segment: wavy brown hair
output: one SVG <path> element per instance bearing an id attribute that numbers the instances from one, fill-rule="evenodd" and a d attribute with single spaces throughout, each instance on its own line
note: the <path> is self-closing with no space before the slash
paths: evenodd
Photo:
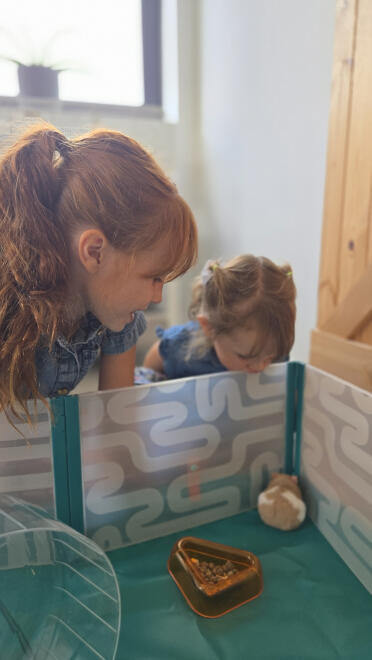
<path id="1" fill-rule="evenodd" d="M 29 419 L 27 399 L 45 399 L 39 394 L 34 353 L 42 340 L 51 346 L 60 332 L 72 333 L 65 318 L 72 259 L 70 247 L 72 234 L 77 228 L 98 227 L 114 247 L 132 255 L 151 246 L 158 240 L 164 240 L 169 247 L 169 258 L 164 269 L 164 280 L 170 281 L 189 269 L 196 259 L 197 247 L 197 230 L 191 210 L 150 154 L 137 142 L 121 133 L 109 130 L 96 130 L 70 141 L 54 127 L 45 123 L 30 127 L 5 154 L 0 161 L 0 408 L 18 416 L 19 404 Z"/>
<path id="2" fill-rule="evenodd" d="M 188 352 L 188 358 L 195 352 L 200 355 L 206 352 L 218 335 L 228 334 L 237 329 L 243 328 L 256 329 L 258 333 L 258 344 L 255 348 L 259 353 L 270 338 L 275 346 L 275 359 L 287 356 L 294 343 L 295 333 L 296 305 L 295 306 L 296 291 L 291 266 L 287 263 L 281 266 L 264 257 L 258 257 L 249 254 L 236 257 L 222 265 L 218 260 L 209 264 L 206 284 L 200 275 L 194 280 L 189 315 L 194 321 L 198 315 L 206 316 L 212 331 L 212 338 L 207 338 L 201 331 L 196 333 Z"/>

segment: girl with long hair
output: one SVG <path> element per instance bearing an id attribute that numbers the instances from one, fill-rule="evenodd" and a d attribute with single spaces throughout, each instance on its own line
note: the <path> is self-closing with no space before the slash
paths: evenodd
<path id="1" fill-rule="evenodd" d="M 23 410 L 29 418 L 27 401 L 67 394 L 80 381 L 101 351 L 100 374 L 100 390 L 133 384 L 136 339 L 146 328 L 143 312 L 149 304 L 161 302 L 163 285 L 188 270 L 195 260 L 197 249 L 197 231 L 191 210 L 150 154 L 133 139 L 113 130 L 96 130 L 71 141 L 50 124 L 31 126 L 3 156 L 0 163 L 0 409 L 18 414 Z"/>

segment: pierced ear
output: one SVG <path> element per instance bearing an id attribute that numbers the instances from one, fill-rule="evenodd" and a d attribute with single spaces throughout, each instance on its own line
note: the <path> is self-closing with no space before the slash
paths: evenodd
<path id="1" fill-rule="evenodd" d="M 100 267 L 105 249 L 107 245 L 107 240 L 103 233 L 97 229 L 90 229 L 82 232 L 79 238 L 78 249 L 79 259 L 86 270 L 90 273 L 95 273 Z"/>
<path id="2" fill-rule="evenodd" d="M 198 315 L 196 318 L 200 325 L 203 332 L 207 337 L 211 337 L 212 335 L 212 330 L 209 321 L 206 317 L 202 315 Z"/>

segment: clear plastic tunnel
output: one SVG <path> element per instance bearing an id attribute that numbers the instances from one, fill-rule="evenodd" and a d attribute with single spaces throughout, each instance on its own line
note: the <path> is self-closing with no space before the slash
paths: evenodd
<path id="1" fill-rule="evenodd" d="M 0 496 L 0 657 L 9 660 L 111 660 L 115 658 L 120 628 L 121 612 L 119 589 L 114 571 L 105 553 L 93 542 L 67 526 L 51 518 L 41 509 L 10 496 Z"/>

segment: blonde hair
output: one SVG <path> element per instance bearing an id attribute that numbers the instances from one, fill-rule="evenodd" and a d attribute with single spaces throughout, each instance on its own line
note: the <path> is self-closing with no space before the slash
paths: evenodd
<path id="1" fill-rule="evenodd" d="M 0 342 L 0 410 L 8 408 L 17 415 L 15 406 L 18 402 L 28 417 L 27 398 L 44 399 L 38 390 L 34 353 L 43 339 L 51 347 L 59 332 L 66 330 L 64 321 L 72 259 L 70 243 L 74 229 L 88 226 L 99 228 L 114 247 L 132 255 L 149 248 L 159 239 L 169 246 L 169 257 L 160 276 L 169 281 L 188 270 L 195 260 L 197 251 L 197 230 L 191 210 L 153 158 L 134 140 L 116 131 L 96 130 L 70 141 L 53 126 L 45 123 L 30 127 L 6 153 L 0 161 Z"/>
<path id="2" fill-rule="evenodd" d="M 201 275 L 195 279 L 192 290 L 192 298 L 189 310 L 190 319 L 196 320 L 199 315 L 205 316 L 208 320 L 212 335 L 207 338 L 201 329 L 196 332 L 188 350 L 187 357 L 204 354 L 212 345 L 218 335 L 227 334 L 241 328 L 258 330 L 258 344 L 255 348 L 259 352 L 263 349 L 269 338 L 273 341 L 275 349 L 275 359 L 288 355 L 294 342 L 296 310 L 295 302 L 296 292 L 291 267 L 287 264 L 278 266 L 267 258 L 250 255 L 240 255 L 221 265 L 219 261 L 208 262 Z"/>

